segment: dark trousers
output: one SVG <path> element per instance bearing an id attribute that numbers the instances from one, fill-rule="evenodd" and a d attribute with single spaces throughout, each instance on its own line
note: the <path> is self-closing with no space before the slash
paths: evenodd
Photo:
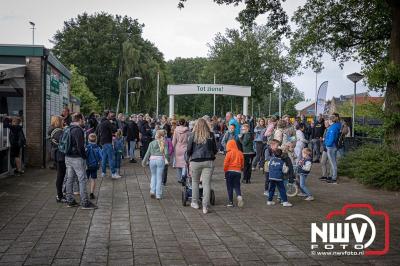
<path id="1" fill-rule="evenodd" d="M 143 159 L 147 151 L 150 141 L 149 139 L 142 139 L 141 142 L 142 142 L 142 146 L 140 148 L 140 155 L 142 159 Z"/>
<path id="2" fill-rule="evenodd" d="M 66 172 L 66 166 L 65 161 L 59 161 L 61 162 L 57 162 L 56 169 L 57 167 L 57 174 L 56 185 L 57 195 L 60 199 L 63 197 L 63 193 L 62 189 Z"/>
<path id="3" fill-rule="evenodd" d="M 266 172 L 265 175 L 265 191 L 269 191 L 269 172 Z"/>
<path id="4" fill-rule="evenodd" d="M 243 178 L 246 182 L 250 181 L 251 177 L 252 169 L 252 159 L 254 155 L 255 154 L 244 154 L 244 163 Z"/>
<path id="5" fill-rule="evenodd" d="M 168 172 L 168 165 L 165 165 L 164 168 L 163 175 L 162 184 L 165 185 L 166 185 Z"/>
<path id="6" fill-rule="evenodd" d="M 275 192 L 275 188 L 277 185 L 280 195 L 280 199 L 281 197 L 282 202 L 286 202 L 288 201 L 287 198 L 285 186 L 283 181 L 279 181 L 271 180 L 269 182 L 269 194 L 268 201 L 272 201 Z"/>
<path id="7" fill-rule="evenodd" d="M 255 142 L 256 150 L 256 154 L 252 164 L 253 168 L 259 167 L 263 167 L 264 163 L 264 144 L 265 143 L 257 141 L 259 142 Z"/>
<path id="8" fill-rule="evenodd" d="M 227 171 L 226 174 L 226 183 L 228 195 L 228 198 L 229 202 L 233 202 L 233 191 L 234 189 L 237 196 L 241 196 L 241 190 L 240 185 L 241 173 L 232 171 Z"/>

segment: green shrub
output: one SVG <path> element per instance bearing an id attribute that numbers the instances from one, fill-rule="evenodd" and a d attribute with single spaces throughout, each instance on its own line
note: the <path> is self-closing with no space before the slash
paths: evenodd
<path id="1" fill-rule="evenodd" d="M 348 153 L 345 157 L 340 159 L 338 167 L 339 175 L 347 176 L 351 178 L 355 178 L 362 183 L 370 186 L 392 190 L 400 191 L 400 154 L 394 151 L 386 145 L 374 145 L 370 144 L 361 147 L 354 151 Z"/>

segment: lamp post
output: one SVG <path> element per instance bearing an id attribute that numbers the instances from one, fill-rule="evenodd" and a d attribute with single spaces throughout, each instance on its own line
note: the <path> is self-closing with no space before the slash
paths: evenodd
<path id="1" fill-rule="evenodd" d="M 279 94 L 279 116 L 281 119 L 282 115 L 282 74 L 280 78 Z"/>
<path id="2" fill-rule="evenodd" d="M 353 101 L 352 118 L 352 137 L 354 137 L 355 119 L 355 115 L 356 97 L 356 83 L 362 79 L 363 79 L 364 76 L 356 72 L 348 75 L 347 74 L 347 78 L 353 82 L 354 84 L 354 90 Z"/>
<path id="3" fill-rule="evenodd" d="M 128 84 L 130 80 L 142 80 L 142 78 L 140 77 L 135 77 L 127 79 L 126 84 L 126 113 L 127 115 L 129 110 L 128 109 L 129 102 L 128 104 Z"/>
<path id="4" fill-rule="evenodd" d="M 32 30 L 32 44 L 33 46 L 35 42 L 34 41 L 34 35 L 35 27 L 35 23 L 31 21 L 29 21 L 29 24 L 33 27 L 31 28 Z"/>
<path id="5" fill-rule="evenodd" d="M 156 117 L 158 120 L 159 112 L 159 91 L 160 77 L 160 73 L 158 70 L 157 75 L 157 85 L 156 98 L 157 96 L 156 103 Z"/>

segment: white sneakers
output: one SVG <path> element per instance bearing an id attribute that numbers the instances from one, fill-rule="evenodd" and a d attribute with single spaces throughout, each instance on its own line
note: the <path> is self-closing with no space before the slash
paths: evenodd
<path id="1" fill-rule="evenodd" d="M 203 207 L 203 214 L 207 214 L 208 212 L 208 208 L 207 207 Z"/>
<path id="2" fill-rule="evenodd" d="M 282 206 L 287 207 L 292 207 L 293 205 L 289 202 L 284 202 L 283 201 Z M 267 201 L 267 205 L 271 206 L 276 204 L 275 203 L 274 201 L 273 201 Z"/>
<path id="3" fill-rule="evenodd" d="M 112 179 L 120 179 L 122 176 L 118 174 L 113 174 L 112 177 Z"/>
<path id="4" fill-rule="evenodd" d="M 240 208 L 244 206 L 244 202 L 242 196 L 238 196 L 237 198 L 238 204 L 237 202 L 238 206 L 239 208 L 240 206 Z"/>
<path id="5" fill-rule="evenodd" d="M 105 173 L 101 173 L 101 177 L 103 178 L 107 175 Z"/>
<path id="6" fill-rule="evenodd" d="M 302 197 L 307 197 L 307 194 L 300 192 L 297 194 L 297 196 Z"/>
<path id="7" fill-rule="evenodd" d="M 304 199 L 307 201 L 313 201 L 314 199 L 314 197 L 313 196 L 309 196 Z"/>
<path id="8" fill-rule="evenodd" d="M 199 209 L 199 207 L 198 203 L 196 203 L 192 202 L 191 205 L 191 207 L 195 209 Z"/>

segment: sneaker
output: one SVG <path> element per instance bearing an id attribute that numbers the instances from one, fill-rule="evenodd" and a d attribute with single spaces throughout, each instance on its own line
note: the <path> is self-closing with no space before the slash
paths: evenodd
<path id="1" fill-rule="evenodd" d="M 203 207 L 203 214 L 207 214 L 209 211 L 207 207 Z"/>
<path id="2" fill-rule="evenodd" d="M 325 181 L 330 184 L 337 184 L 337 180 L 333 180 L 332 179 Z"/>
<path id="3" fill-rule="evenodd" d="M 301 192 L 297 194 L 297 196 L 302 197 L 307 197 L 307 194 Z"/>
<path id="4" fill-rule="evenodd" d="M 74 200 L 71 202 L 67 203 L 67 207 L 76 207 L 80 205 Z"/>
<path id="5" fill-rule="evenodd" d="M 89 197 L 91 198 L 89 199 L 95 199 L 95 197 L 93 193 L 90 193 Z"/>
<path id="6" fill-rule="evenodd" d="M 293 205 L 289 202 L 284 202 L 281 204 L 285 207 L 292 207 Z"/>
<path id="7" fill-rule="evenodd" d="M 328 177 L 324 180 L 327 182 L 332 180 L 332 177 Z"/>
<path id="8" fill-rule="evenodd" d="M 58 198 L 60 197 L 56 196 L 56 202 L 59 203 L 66 203 L 66 198 L 64 197 Z"/>
<path id="9" fill-rule="evenodd" d="M 328 178 L 323 176 L 319 178 L 319 180 L 324 181 L 328 180 L 326 179 Z"/>
<path id="10" fill-rule="evenodd" d="M 269 195 L 269 191 L 267 190 L 265 190 L 264 193 L 265 196 L 268 196 Z"/>
<path id="11" fill-rule="evenodd" d="M 273 201 L 267 201 L 267 205 L 271 205 L 269 206 L 275 205 L 275 202 Z"/>
<path id="12" fill-rule="evenodd" d="M 154 199 L 155 198 L 155 194 L 154 193 L 150 193 L 150 198 Z"/>
<path id="13" fill-rule="evenodd" d="M 242 196 L 238 196 L 237 198 L 238 204 L 237 202 L 238 206 L 239 208 L 240 206 L 240 208 L 244 206 L 244 202 Z"/>
<path id="14" fill-rule="evenodd" d="M 105 173 L 101 173 L 101 177 L 103 178 L 107 175 Z"/>
<path id="15" fill-rule="evenodd" d="M 74 195 L 80 195 L 80 192 L 73 192 Z"/>
<path id="16" fill-rule="evenodd" d="M 118 174 L 114 174 L 113 176 L 112 174 L 112 179 L 121 179 L 119 178 L 123 177 Z"/>
<path id="17" fill-rule="evenodd" d="M 234 207 L 234 206 L 233 202 L 229 202 L 227 205 L 227 207 Z"/>
<path id="18" fill-rule="evenodd" d="M 132 163 L 136 163 L 138 162 L 134 159 L 132 159 L 128 162 Z"/>
<path id="19" fill-rule="evenodd" d="M 93 204 L 93 203 L 89 201 L 81 207 L 81 209 L 86 210 L 91 210 L 99 208 L 96 206 L 98 205 Z"/>
<path id="20" fill-rule="evenodd" d="M 314 197 L 313 196 L 309 196 L 304 199 L 307 201 L 313 201 L 314 199 Z"/>
<path id="21" fill-rule="evenodd" d="M 199 209 L 199 207 L 198 203 L 192 202 L 191 205 L 191 207 L 195 209 Z"/>

